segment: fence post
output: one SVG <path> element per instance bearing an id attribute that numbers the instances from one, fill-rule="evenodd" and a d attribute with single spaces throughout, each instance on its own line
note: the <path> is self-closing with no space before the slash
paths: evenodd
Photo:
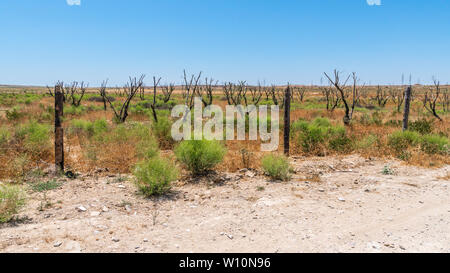
<path id="1" fill-rule="evenodd" d="M 63 115 L 63 106 L 64 96 L 62 92 L 61 88 L 58 84 L 55 88 L 55 161 L 56 173 L 64 173 L 64 140 L 63 142 L 64 135 L 64 131 L 61 122 L 61 118 Z"/>
<path id="2" fill-rule="evenodd" d="M 284 115 L 284 154 L 289 157 L 290 151 L 290 111 L 291 97 L 291 93 L 289 83 L 285 92 Z"/>
<path id="3" fill-rule="evenodd" d="M 409 85 L 405 91 L 405 104 L 404 108 L 403 125 L 403 131 L 409 130 L 408 129 L 409 115 L 410 111 L 411 93 L 411 86 L 410 87 Z"/>

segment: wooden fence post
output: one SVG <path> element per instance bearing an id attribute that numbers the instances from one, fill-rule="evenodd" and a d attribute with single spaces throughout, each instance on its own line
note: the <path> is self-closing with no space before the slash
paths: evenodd
<path id="1" fill-rule="evenodd" d="M 63 140 L 64 136 L 64 132 L 61 121 L 61 117 L 63 116 L 63 106 L 64 96 L 62 92 L 61 88 L 58 84 L 55 88 L 55 165 L 57 173 L 64 173 L 64 142 Z"/>
<path id="2" fill-rule="evenodd" d="M 404 108 L 403 125 L 403 131 L 404 131 L 408 130 L 409 116 L 410 111 L 411 93 L 411 86 L 408 86 L 406 90 L 405 91 L 405 104 Z"/>
<path id="3" fill-rule="evenodd" d="M 289 84 L 285 92 L 284 115 L 284 154 L 289 157 L 290 151 L 290 112 L 291 96 L 291 92 Z"/>

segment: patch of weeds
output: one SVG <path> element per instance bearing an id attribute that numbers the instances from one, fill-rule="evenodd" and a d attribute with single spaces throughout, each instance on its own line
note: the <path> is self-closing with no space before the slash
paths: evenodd
<path id="1" fill-rule="evenodd" d="M 264 191 L 265 189 L 265 187 L 261 186 L 259 186 L 255 189 L 258 191 Z"/>
<path id="2" fill-rule="evenodd" d="M 63 183 L 56 181 L 58 180 L 53 179 L 48 181 L 36 183 L 32 185 L 32 190 L 36 192 L 43 192 L 53 190 L 59 188 L 62 184 Z"/>
<path id="3" fill-rule="evenodd" d="M 389 165 L 385 165 L 382 171 L 382 174 L 385 175 L 394 175 L 395 173 L 395 172 Z"/>
<path id="4" fill-rule="evenodd" d="M 49 199 L 48 199 L 45 190 L 43 193 L 43 197 L 38 207 L 38 211 L 45 211 L 47 209 L 51 208 L 53 205 Z"/>
<path id="5" fill-rule="evenodd" d="M 18 213 L 21 208 L 25 205 L 25 194 L 23 190 L 19 186 L 11 185 L 0 185 L 0 223 L 4 223 L 8 222 L 12 219 L 14 215 Z"/>
<path id="6" fill-rule="evenodd" d="M 410 123 L 409 126 L 409 130 L 420 133 L 421 135 L 431 134 L 433 130 L 433 121 L 423 118 L 416 121 Z"/>

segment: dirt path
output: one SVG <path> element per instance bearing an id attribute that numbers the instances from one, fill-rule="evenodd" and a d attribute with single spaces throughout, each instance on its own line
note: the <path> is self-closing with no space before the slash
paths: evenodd
<path id="1" fill-rule="evenodd" d="M 148 200 L 136 195 L 134 185 L 117 177 L 96 178 L 89 175 L 78 180 L 64 182 L 63 186 L 46 194 L 52 205 L 42 211 L 37 210 L 43 203 L 43 193 L 34 193 L 21 216 L 31 218 L 28 222 L 13 226 L 9 225 L 0 227 L 0 252 L 7 252 L 450 252 L 450 182 L 448 178 L 450 166 L 434 170 L 405 166 L 398 162 L 387 162 L 379 160 L 366 160 L 357 156 L 339 158 L 315 159 L 291 159 L 296 172 L 291 182 L 285 183 L 270 182 L 264 177 L 251 171 L 238 174 L 223 174 L 218 180 L 224 183 L 217 184 L 201 181 L 196 184 L 188 183 L 176 186 L 171 197 L 158 200 Z M 385 175 L 381 172 L 387 164 L 395 171 L 395 175 Z"/>

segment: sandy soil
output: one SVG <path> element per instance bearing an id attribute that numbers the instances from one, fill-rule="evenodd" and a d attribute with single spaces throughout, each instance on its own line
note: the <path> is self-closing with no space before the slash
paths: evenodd
<path id="1" fill-rule="evenodd" d="M 25 220 L 21 223 L 0 226 L 0 252 L 450 252 L 450 182 L 448 178 L 450 166 L 437 169 L 423 169 L 403 165 L 396 161 L 369 160 L 356 156 L 329 158 L 291 158 L 296 173 L 290 182 L 272 182 L 255 171 L 243 171 L 237 174 L 222 174 L 196 181 L 178 183 L 169 197 L 156 199 L 146 199 L 136 194 L 136 190 L 131 181 L 115 176 L 108 177 L 104 174 L 86 175 L 76 180 L 67 180 L 60 188 L 47 192 L 45 197 L 52 205 L 42 210 L 38 210 L 45 205 L 44 193 L 33 193 L 20 217 Z M 385 175 L 381 172 L 386 165 L 396 172 L 392 175 Z"/>

